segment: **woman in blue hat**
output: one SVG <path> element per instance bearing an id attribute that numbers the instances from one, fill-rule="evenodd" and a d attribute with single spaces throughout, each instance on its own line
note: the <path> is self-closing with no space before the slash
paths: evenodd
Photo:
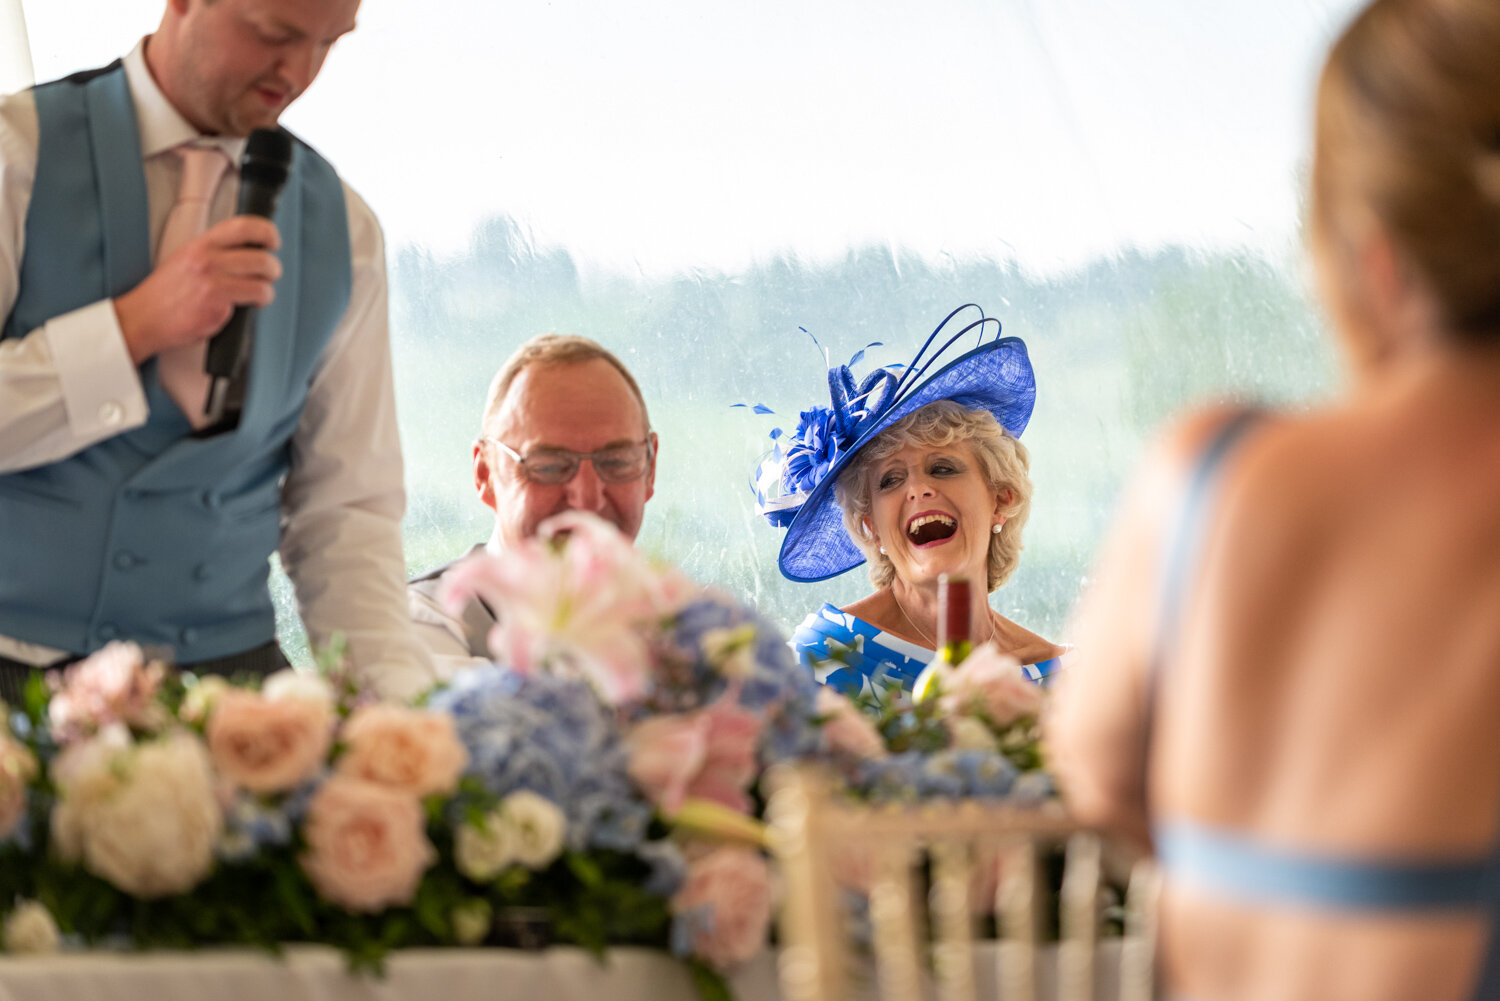
<path id="1" fill-rule="evenodd" d="M 1032 494 L 1027 451 L 1019 440 L 1034 405 L 1035 378 L 1022 340 L 998 336 L 999 323 L 967 305 L 944 319 L 912 364 L 878 369 L 857 385 L 848 365 L 829 371 L 831 406 L 805 410 L 796 433 L 763 461 L 756 479 L 761 512 L 787 531 L 777 563 L 787 578 L 808 583 L 828 579 L 869 561 L 874 593 L 841 609 L 827 603 L 809 615 L 793 635 L 792 647 L 821 681 L 852 694 L 883 678 L 909 688 L 933 656 L 938 634 L 938 579 L 945 574 L 971 580 L 973 644 L 990 643 L 1027 665 L 1030 676 L 1041 681 L 1055 669 L 1061 648 L 991 610 L 986 596 L 1010 578 L 1018 562 Z M 951 360 L 941 358 L 966 333 L 998 335 Z M 969 309 L 979 314 L 924 360 L 926 349 Z"/>

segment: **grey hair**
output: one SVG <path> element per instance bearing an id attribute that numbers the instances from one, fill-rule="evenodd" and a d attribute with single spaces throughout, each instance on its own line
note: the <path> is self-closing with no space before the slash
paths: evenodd
<path id="1" fill-rule="evenodd" d="M 927 405 L 896 422 L 865 446 L 840 475 L 834 486 L 835 498 L 842 511 L 845 530 L 868 559 L 870 580 L 878 589 L 888 586 L 895 577 L 895 567 L 864 528 L 873 503 L 867 474 L 870 466 L 911 445 L 928 448 L 945 448 L 958 441 L 971 445 L 988 489 L 997 492 L 1009 489 L 1012 493 L 1004 531 L 991 536 L 987 558 L 987 591 L 992 592 L 1009 579 L 1018 564 L 1022 545 L 1022 531 L 1029 516 L 1033 487 L 1029 474 L 1029 452 L 1020 441 L 1008 433 L 989 411 L 969 409 L 948 399 Z"/>
<path id="2" fill-rule="evenodd" d="M 481 434 L 492 434 L 498 416 L 512 384 L 524 369 L 534 366 L 583 364 L 595 360 L 602 360 L 617 370 L 640 407 L 644 428 L 649 432 L 650 422 L 644 397 L 635 378 L 617 356 L 593 340 L 582 336 L 549 333 L 535 336 L 521 345 L 504 363 L 491 382 L 482 415 Z"/>

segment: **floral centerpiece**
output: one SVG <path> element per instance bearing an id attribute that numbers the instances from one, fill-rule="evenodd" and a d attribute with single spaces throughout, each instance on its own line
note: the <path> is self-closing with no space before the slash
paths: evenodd
<path id="1" fill-rule="evenodd" d="M 980 656 L 938 702 L 915 706 L 893 695 L 862 709 L 800 669 L 779 632 L 739 603 L 646 561 L 614 529 L 588 515 L 553 518 L 536 541 L 464 565 L 451 600 L 478 594 L 499 611 L 491 665 L 465 672 L 414 707 L 374 701 L 337 669 L 275 674 L 258 687 L 174 674 L 130 644 L 116 644 L 28 689 L 25 701 L 0 717 L 0 904 L 7 950 L 54 949 L 59 941 L 139 947 L 322 942 L 344 949 L 355 969 L 377 969 L 387 951 L 404 946 L 575 943 L 595 951 L 626 943 L 667 947 L 687 962 L 705 997 L 726 993 L 721 974 L 765 947 L 772 913 L 773 883 L 760 820 L 760 778 L 777 763 L 817 759 L 843 778 L 853 795 L 909 798 L 930 795 L 1049 795 L 1029 736 L 1037 696 L 1014 670 Z"/>

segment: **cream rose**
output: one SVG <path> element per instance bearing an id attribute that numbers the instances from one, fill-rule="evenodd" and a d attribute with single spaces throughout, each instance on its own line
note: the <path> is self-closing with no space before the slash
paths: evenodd
<path id="1" fill-rule="evenodd" d="M 700 640 L 700 647 L 707 661 L 717 667 L 724 677 L 742 679 L 752 677 L 755 669 L 755 628 L 747 624 L 736 627 L 712 629 L 705 631 Z"/>
<path id="2" fill-rule="evenodd" d="M 317 673 L 287 668 L 269 675 L 262 684 L 260 690 L 263 697 L 272 701 L 284 699 L 299 699 L 332 705 L 335 700 L 333 688 L 326 678 Z"/>
<path id="3" fill-rule="evenodd" d="M 234 689 L 225 678 L 215 675 L 209 675 L 198 679 L 185 693 L 178 710 L 178 716 L 184 722 L 197 725 L 205 721 L 211 713 L 219 697 Z"/>
<path id="4" fill-rule="evenodd" d="M 425 833 L 425 819 L 420 801 L 409 793 L 345 775 L 336 775 L 325 782 L 310 801 L 304 831 L 308 850 L 299 861 L 321 897 L 350 911 L 370 913 L 411 903 L 424 872 L 436 859 L 436 853 Z"/>
<path id="5" fill-rule="evenodd" d="M 26 810 L 29 784 L 37 772 L 37 762 L 30 750 L 7 733 L 0 730 L 0 841 L 4 841 L 14 833 Z"/>
<path id="6" fill-rule="evenodd" d="M 957 750 L 986 751 L 992 752 L 999 750 L 999 743 L 991 729 L 978 719 L 970 716 L 955 716 L 949 718 L 946 723 L 951 736 L 952 747 Z"/>
<path id="7" fill-rule="evenodd" d="M 472 898 L 453 908 L 450 918 L 455 940 L 462 946 L 476 946 L 483 942 L 488 936 L 493 923 L 493 910 L 489 902 L 482 898 Z"/>
<path id="8" fill-rule="evenodd" d="M 54 771 L 59 780 L 59 800 L 52 817 L 55 844 L 64 860 L 82 862 L 83 866 L 122 890 L 137 897 L 159 897 L 187 891 L 211 873 L 215 846 L 223 827 L 223 817 L 215 796 L 212 768 L 203 744 L 193 735 L 178 731 L 152 743 L 122 748 L 96 739 L 90 752 Z"/>
<path id="9" fill-rule="evenodd" d="M 363 706 L 354 712 L 345 725 L 342 736 L 347 746 L 337 765 L 338 773 L 406 791 L 418 797 L 453 791 L 467 762 L 467 753 L 457 737 L 452 718 L 447 715 L 386 703 Z"/>
<path id="10" fill-rule="evenodd" d="M 18 955 L 41 955 L 56 952 L 60 943 L 60 933 L 55 921 L 49 910 L 37 900 L 27 900 L 19 903 L 4 922 L 3 941 L 5 951 Z"/>
<path id="11" fill-rule="evenodd" d="M 260 794 L 290 791 L 317 774 L 326 759 L 333 738 L 334 714 L 331 704 L 314 700 L 291 698 L 271 700 L 250 691 L 233 690 L 222 693 L 215 701 L 205 734 L 214 764 L 222 775 L 241 787 Z"/>
<path id="12" fill-rule="evenodd" d="M 485 815 L 477 825 L 465 822 L 456 831 L 454 848 L 456 865 L 464 876 L 477 882 L 487 882 L 518 861 L 516 830 L 506 822 L 501 812 L 497 810 Z"/>
<path id="13" fill-rule="evenodd" d="M 566 829 L 566 819 L 561 809 L 545 797 L 527 790 L 519 790 L 507 796 L 501 803 L 500 814 L 503 823 L 510 827 L 514 834 L 513 841 L 516 860 L 529 869 L 538 870 L 550 864 L 562 851 Z"/>

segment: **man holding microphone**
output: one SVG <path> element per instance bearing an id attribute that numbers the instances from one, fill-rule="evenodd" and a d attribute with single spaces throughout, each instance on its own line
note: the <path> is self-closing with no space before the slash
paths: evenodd
<path id="1" fill-rule="evenodd" d="M 314 645 L 343 632 L 355 671 L 386 695 L 412 695 L 432 678 L 426 654 L 413 640 L 406 612 L 399 526 L 404 498 L 388 339 L 383 239 L 371 210 L 310 147 L 294 140 L 288 176 L 273 219 L 234 214 L 246 136 L 268 127 L 314 80 L 332 44 L 353 28 L 360 0 L 169 0 L 159 28 L 115 64 L 0 99 L 0 516 L 0 694 L 13 699 L 27 670 L 76 660 L 118 637 L 171 653 L 179 665 L 202 673 L 265 673 L 283 667 L 267 585 L 269 556 L 278 548 Z M 210 424 L 203 410 L 210 383 L 203 366 L 208 343 L 238 307 L 258 309 L 241 420 L 230 430 Z"/>

